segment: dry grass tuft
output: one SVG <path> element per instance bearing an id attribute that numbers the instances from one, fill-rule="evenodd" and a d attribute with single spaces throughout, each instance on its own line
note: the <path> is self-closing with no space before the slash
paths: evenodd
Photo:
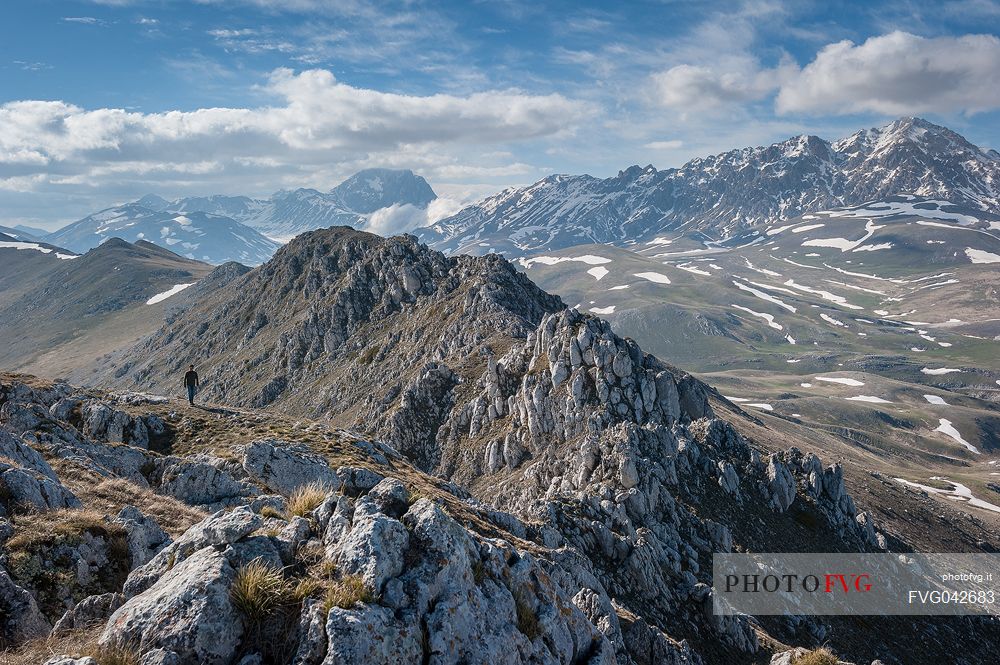
<path id="1" fill-rule="evenodd" d="M 319 579 L 308 577 L 304 577 L 299 580 L 292 592 L 293 597 L 297 600 L 301 601 L 307 598 L 314 597 L 326 588 L 326 585 Z"/>
<path id="2" fill-rule="evenodd" d="M 331 491 L 326 485 L 318 482 L 312 482 L 295 489 L 292 493 L 288 500 L 288 515 L 295 516 L 305 517 L 322 503 Z"/>
<path id="3" fill-rule="evenodd" d="M 82 508 L 78 509 L 63 509 L 46 512 L 41 518 L 37 515 L 21 515 L 14 518 L 14 534 L 6 543 L 7 550 L 11 552 L 26 552 L 35 551 L 43 546 L 65 541 L 74 541 L 80 538 L 84 532 L 103 537 L 110 541 L 125 538 L 125 531 L 121 525 L 108 522 L 104 513 L 93 509 Z"/>
<path id="4" fill-rule="evenodd" d="M 292 588 L 280 572 L 257 559 L 238 569 L 230 591 L 231 600 L 244 614 L 251 623 L 259 624 L 280 608 L 289 603 L 292 597 Z"/>
<path id="5" fill-rule="evenodd" d="M 65 485 L 87 506 L 113 516 L 127 505 L 133 505 L 152 518 L 169 534 L 175 538 L 192 526 L 206 518 L 207 513 L 171 497 L 157 494 L 151 490 L 124 479 L 107 479 L 88 471 L 79 465 L 67 460 L 48 460 Z"/>
<path id="6" fill-rule="evenodd" d="M 332 582 L 327 589 L 324 599 L 324 612 L 328 613 L 333 607 L 345 609 L 350 609 L 359 603 L 372 603 L 375 597 L 373 592 L 365 583 L 361 575 L 349 575 Z"/>
<path id="7" fill-rule="evenodd" d="M 793 665 L 837 665 L 839 659 L 828 649 L 824 647 L 814 650 L 804 655 L 797 658 L 793 661 Z"/>
<path id="8" fill-rule="evenodd" d="M 266 518 L 285 519 L 285 515 L 280 511 L 274 507 L 269 505 L 265 505 L 260 511 L 260 515 Z"/>
<path id="9" fill-rule="evenodd" d="M 89 654 L 98 662 L 98 665 L 140 665 L 141 658 L 139 650 L 128 646 L 105 646 Z"/>

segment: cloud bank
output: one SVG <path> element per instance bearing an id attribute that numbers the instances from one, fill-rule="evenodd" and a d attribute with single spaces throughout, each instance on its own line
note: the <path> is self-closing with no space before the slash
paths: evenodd
<path id="1" fill-rule="evenodd" d="M 349 168 L 367 163 L 385 164 L 426 161 L 429 153 L 438 153 L 438 163 L 462 170 L 451 155 L 440 154 L 450 146 L 498 145 L 525 140 L 565 136 L 594 111 L 589 105 L 557 94 L 533 95 L 516 90 L 497 90 L 462 96 L 439 94 L 427 96 L 403 95 L 360 88 L 341 83 L 328 71 L 316 69 L 296 73 L 288 69 L 276 69 L 260 89 L 278 103 L 257 108 L 207 108 L 186 112 L 144 113 L 108 108 L 88 110 L 60 101 L 16 101 L 0 105 L 0 189 L 31 192 L 46 184 L 100 186 L 110 180 L 143 183 L 154 177 L 159 181 L 217 183 L 256 174 L 273 178 L 275 173 L 314 168 Z"/>
<path id="2" fill-rule="evenodd" d="M 888 115 L 932 113 L 962 113 L 970 115 L 1000 108 L 1000 39 L 993 35 L 973 34 L 959 36 L 923 37 L 905 32 L 897 31 L 868 39 L 860 44 L 845 40 L 830 44 L 821 49 L 812 61 L 801 67 L 786 58 L 777 67 L 767 68 L 750 58 L 735 58 L 721 66 L 680 64 L 652 75 L 659 105 L 676 110 L 707 110 L 732 107 L 773 98 L 777 114 L 839 115 L 870 112 Z"/>

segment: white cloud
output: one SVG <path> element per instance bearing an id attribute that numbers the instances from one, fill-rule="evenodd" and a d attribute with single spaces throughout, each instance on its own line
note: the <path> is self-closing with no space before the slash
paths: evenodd
<path id="1" fill-rule="evenodd" d="M 992 35 L 971 35 L 928 38 L 898 31 L 869 39 L 859 46 L 847 40 L 828 45 L 795 77 L 785 82 L 777 98 L 778 113 L 801 112 L 827 114 L 864 112 L 868 111 L 887 114 L 911 114 L 929 112 L 964 112 L 970 114 L 1000 107 L 1000 39 Z"/>
<path id="2" fill-rule="evenodd" d="M 675 139 L 671 140 L 657 141 L 650 142 L 645 144 L 645 147 L 655 150 L 675 150 L 683 147 L 684 143 L 682 140 Z"/>
<path id="3" fill-rule="evenodd" d="M 90 25 L 100 25 L 102 26 L 107 25 L 107 22 L 98 18 L 86 16 L 80 17 L 63 17 L 62 21 L 66 22 Z"/>
<path id="4" fill-rule="evenodd" d="M 403 95 L 358 88 L 338 82 L 327 70 L 313 70 L 297 73 L 279 68 L 261 89 L 279 103 L 255 108 L 206 108 L 188 112 L 142 113 L 109 108 L 88 110 L 64 102 L 22 101 L 0 104 L 0 179 L 8 190 L 22 185 L 37 189 L 39 182 L 83 183 L 90 178 L 92 187 L 133 177 L 142 181 L 149 175 L 171 173 L 185 181 L 194 173 L 218 180 L 261 168 L 268 171 L 323 167 L 360 162 L 405 161 L 407 155 L 422 158 L 428 147 L 437 146 L 437 158 L 459 174 L 463 167 L 450 155 L 441 155 L 441 147 L 477 144 L 496 147 L 518 140 L 563 136 L 593 112 L 589 105 L 556 94 L 532 95 L 515 90 L 499 90 L 459 96 L 441 94 L 426 96 Z M 494 167 L 502 174 L 528 172 L 527 164 Z M 213 169 L 203 172 L 205 155 L 211 155 Z M 474 169 L 468 175 L 483 176 Z"/>
<path id="5" fill-rule="evenodd" d="M 407 204 L 403 205 L 395 205 L 378 210 L 371 215 L 365 230 L 385 236 L 395 235 L 430 225 L 461 210 L 468 203 L 454 199 L 441 197 L 434 200 L 424 209 Z"/>
<path id="6" fill-rule="evenodd" d="M 782 81 L 793 75 L 798 68 L 788 60 L 773 68 L 763 68 L 756 59 L 747 57 L 734 57 L 721 66 L 681 64 L 652 76 L 657 92 L 657 101 L 665 107 L 683 111 L 707 110 L 761 100 L 770 95 L 781 85 Z"/>

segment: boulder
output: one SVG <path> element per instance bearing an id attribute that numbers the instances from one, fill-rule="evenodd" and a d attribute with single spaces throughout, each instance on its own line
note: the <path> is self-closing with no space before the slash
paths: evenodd
<path id="1" fill-rule="evenodd" d="M 243 502 L 247 496 L 259 493 L 250 486 L 237 480 L 232 474 L 222 468 L 225 464 L 224 460 L 207 456 L 200 456 L 188 459 L 171 459 L 166 465 L 163 470 L 159 491 L 191 505 L 200 506 L 233 505 Z"/>
<path id="2" fill-rule="evenodd" d="M 15 466 L 0 462 L 0 486 L 3 490 L 3 496 L 0 508 L 10 512 L 22 510 L 32 510 L 43 511 L 61 508 L 77 507 L 81 505 L 75 495 L 57 480 L 34 470 Z"/>
<path id="3" fill-rule="evenodd" d="M 235 571 L 226 558 L 212 547 L 204 547 L 170 569 L 149 589 L 131 598 L 111 616 L 99 640 L 102 646 L 140 645 L 143 649 L 160 648 L 176 652 L 182 662 L 202 663 L 208 665 L 225 665 L 231 662 L 243 632 L 242 617 L 229 598 Z"/>
<path id="4" fill-rule="evenodd" d="M 162 575 L 192 554 L 208 546 L 219 546 L 233 543 L 261 527 L 264 520 L 245 506 L 228 512 L 222 511 L 217 512 L 191 527 L 175 541 L 163 548 L 147 563 L 133 570 L 126 581 L 124 589 L 125 595 L 131 597 L 144 591 L 154 584 Z"/>
<path id="5" fill-rule="evenodd" d="M 311 452 L 305 446 L 299 446 L 276 440 L 263 440 L 250 443 L 242 449 L 242 466 L 249 475 L 269 490 L 284 495 L 289 495 L 297 488 L 310 483 L 319 483 L 327 487 L 332 491 L 339 489 L 342 483 L 335 472 L 323 457 Z"/>
<path id="6" fill-rule="evenodd" d="M 152 519 L 146 516 L 137 508 L 133 506 L 124 506 L 113 521 L 120 523 L 126 529 L 129 557 L 129 566 L 130 570 L 147 563 L 162 549 L 171 542 L 169 535 Z"/>
<path id="7" fill-rule="evenodd" d="M 351 529 L 336 545 L 332 557 L 342 571 L 348 574 L 360 574 L 365 582 L 378 592 L 387 580 L 400 574 L 403 568 L 403 558 L 409 543 L 409 534 L 403 523 L 380 512 L 374 500 L 366 496 L 357 502 Z"/>
<path id="8" fill-rule="evenodd" d="M 349 665 L 357 663 L 368 665 L 397 665 L 401 663 L 420 663 L 424 652 L 421 643 L 422 636 L 419 624 L 415 622 L 401 625 L 391 609 L 375 605 L 363 605 L 358 609 L 347 610 L 335 607 L 330 611 L 326 624 L 326 633 L 328 637 L 327 650 L 323 665 Z"/>

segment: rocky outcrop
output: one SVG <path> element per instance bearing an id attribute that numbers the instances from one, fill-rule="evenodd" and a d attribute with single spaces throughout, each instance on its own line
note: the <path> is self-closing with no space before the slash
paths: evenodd
<path id="1" fill-rule="evenodd" d="M 129 597 L 139 594 L 149 588 L 164 574 L 193 554 L 207 547 L 228 545 L 246 536 L 263 525 L 263 520 L 245 506 L 228 512 L 221 511 L 214 514 L 192 527 L 176 540 L 161 550 L 148 562 L 132 571 L 125 584 L 124 593 Z"/>
<path id="2" fill-rule="evenodd" d="M 188 458 L 168 458 L 157 466 L 162 469 L 159 474 L 159 490 L 186 503 L 211 509 L 232 505 L 238 505 L 246 502 L 246 498 L 260 493 L 254 487 L 237 479 L 230 468 L 231 463 L 210 455 L 199 455 Z"/>
<path id="3" fill-rule="evenodd" d="M 171 542 L 169 535 L 152 519 L 146 516 L 137 508 L 133 506 L 126 506 L 119 511 L 114 521 L 122 525 L 126 532 L 130 570 L 146 563 Z"/>

